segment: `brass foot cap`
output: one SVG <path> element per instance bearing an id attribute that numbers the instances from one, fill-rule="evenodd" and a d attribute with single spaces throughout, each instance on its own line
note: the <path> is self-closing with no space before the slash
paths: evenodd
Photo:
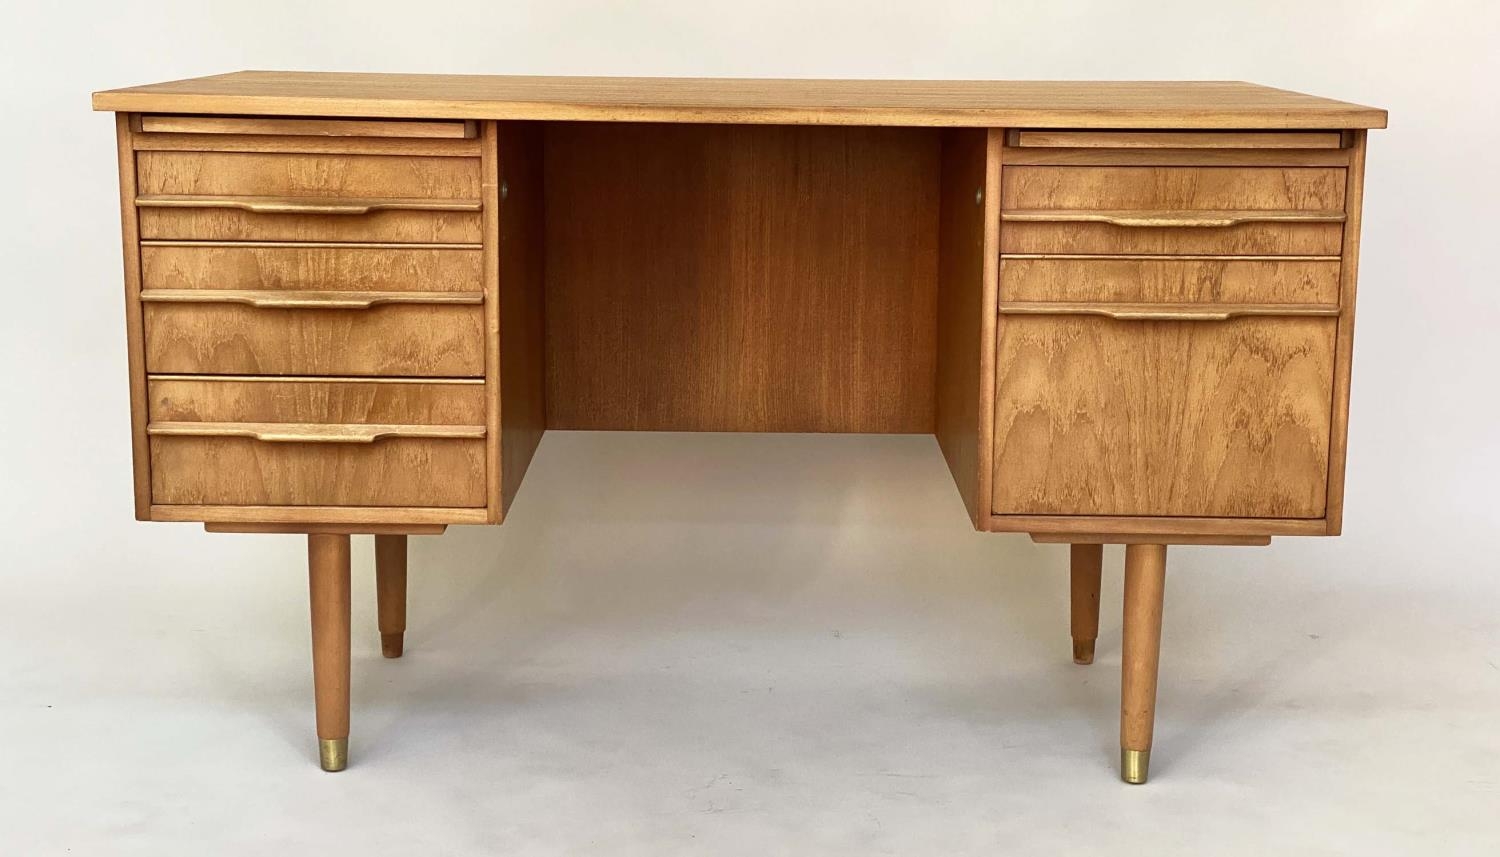
<path id="1" fill-rule="evenodd" d="M 404 649 L 404 632 L 397 632 L 395 633 L 381 633 L 381 640 L 382 653 L 385 658 L 398 658 L 402 656 Z"/>
<path id="2" fill-rule="evenodd" d="M 336 772 L 344 770 L 347 766 L 348 750 L 348 738 L 336 738 L 336 739 L 319 739 L 320 762 L 322 769 L 329 772 Z"/>
<path id="3" fill-rule="evenodd" d="M 1093 663 L 1095 653 L 1096 641 L 1092 639 L 1084 640 L 1076 638 L 1073 642 L 1073 659 L 1075 664 L 1086 665 Z"/>
<path id="4" fill-rule="evenodd" d="M 1150 750 L 1134 750 L 1122 748 L 1120 765 L 1121 777 L 1124 782 L 1132 784 L 1142 784 L 1147 781 L 1150 761 Z"/>

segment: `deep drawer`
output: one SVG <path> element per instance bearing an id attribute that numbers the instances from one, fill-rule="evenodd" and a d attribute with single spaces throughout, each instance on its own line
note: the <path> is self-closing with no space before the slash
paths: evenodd
<path id="1" fill-rule="evenodd" d="M 152 502 L 163 505 L 227 505 L 481 507 L 485 505 L 485 416 L 482 384 L 432 382 L 155 378 L 148 383 Z"/>
<path id="2" fill-rule="evenodd" d="M 998 336 L 992 508 L 995 514 L 1279 518 L 1321 518 L 1326 505 L 1337 318 L 1328 317 L 1241 317 L 1218 321 L 1138 321 L 1079 314 L 1002 315 Z"/>

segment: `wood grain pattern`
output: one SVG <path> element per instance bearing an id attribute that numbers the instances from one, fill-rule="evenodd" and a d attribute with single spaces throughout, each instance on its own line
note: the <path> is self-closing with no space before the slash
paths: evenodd
<path id="1" fill-rule="evenodd" d="M 1230 227 L 1210 229 L 1122 227 L 1104 223 L 1010 222 L 1001 232 L 1001 249 L 1004 254 L 1053 254 L 1252 255 L 1338 256 L 1343 239 L 1344 225 L 1340 223 L 1251 223 Z"/>
<path id="2" fill-rule="evenodd" d="M 256 379 L 221 379 L 209 377 L 153 378 L 149 381 L 149 419 L 159 422 L 229 422 L 448 425 L 482 425 L 484 421 L 483 387 L 478 384 L 460 384 L 413 382 Z"/>
<path id="3" fill-rule="evenodd" d="M 1333 423 L 1330 434 L 1330 447 L 1327 512 L 1327 534 L 1339 535 L 1342 529 L 1347 451 L 1347 436 L 1350 401 L 1351 367 L 1354 331 L 1356 287 L 1358 271 L 1367 136 L 1362 130 L 1351 133 L 1351 162 L 1348 170 L 1347 215 L 1344 232 L 1341 289 L 1342 311 L 1338 325 L 1333 406 Z"/>
<path id="4" fill-rule="evenodd" d="M 969 515 L 976 521 L 984 506 L 978 488 L 981 461 L 978 454 L 979 368 L 985 245 L 984 227 L 987 132 L 978 129 L 950 131 L 943 139 L 940 209 L 935 404 L 935 435 Z"/>
<path id="5" fill-rule="evenodd" d="M 1000 315 L 1095 316 L 1117 320 L 1148 321 L 1179 321 L 1206 322 L 1248 317 L 1338 317 L 1338 305 L 1320 304 L 1254 304 L 1148 303 L 1043 302 L 999 302 L 998 311 Z"/>
<path id="6" fill-rule="evenodd" d="M 993 194 L 986 194 L 990 152 L 988 131 L 964 129 L 946 133 L 943 142 L 940 205 L 940 234 L 936 345 L 935 435 L 969 514 L 976 524 L 986 511 L 979 485 L 981 471 L 987 469 L 979 450 L 981 390 L 989 385 L 981 380 L 986 261 L 996 249 L 986 230 L 986 205 L 999 205 Z"/>
<path id="7" fill-rule="evenodd" d="M 142 281 L 145 289 L 322 290 L 445 292 L 479 291 L 483 287 L 482 253 L 476 250 L 433 249 L 418 247 L 386 248 L 217 245 L 146 246 L 141 248 Z"/>
<path id="8" fill-rule="evenodd" d="M 380 242 L 403 244 L 468 244 L 478 247 L 482 239 L 481 220 L 479 213 L 397 210 L 375 211 L 365 215 L 263 214 L 233 209 L 173 208 L 146 208 L 140 210 L 140 232 L 143 239 L 261 242 Z"/>
<path id="9" fill-rule="evenodd" d="M 123 253 L 124 305 L 126 325 L 126 346 L 130 407 L 134 512 L 137 520 L 146 520 L 150 513 L 150 455 L 146 427 L 148 420 L 146 382 L 143 311 L 139 298 L 142 287 L 142 263 L 139 245 L 139 224 L 134 200 L 136 193 L 135 179 L 136 173 L 133 145 L 132 116 L 123 113 L 116 116 L 116 138 L 120 186 L 119 197 Z"/>
<path id="10" fill-rule="evenodd" d="M 212 209 L 231 209 L 257 214 L 339 215 L 349 216 L 388 211 L 472 212 L 481 209 L 479 200 L 428 199 L 397 197 L 280 197 L 272 196 L 141 194 L 136 197 L 136 205 L 140 208 Z"/>
<path id="11" fill-rule="evenodd" d="M 1336 258 L 1164 258 L 1158 257 L 1108 258 L 1079 256 L 1068 258 L 1004 258 L 1000 268 L 1000 301 L 1083 301 L 1156 303 L 1160 302 L 1338 304 L 1340 261 Z"/>
<path id="12" fill-rule="evenodd" d="M 479 305 L 484 303 L 484 293 L 480 291 L 454 292 L 290 290 L 169 289 L 148 289 L 141 292 L 142 303 L 213 304 L 231 304 L 263 309 L 367 309 L 378 306 L 399 305 Z"/>
<path id="13" fill-rule="evenodd" d="M 313 72 L 247 71 L 94 93 L 95 110 L 307 116 L 632 121 L 853 125 L 916 125 L 1013 128 L 1331 129 L 1386 126 L 1386 111 L 1237 81 L 1191 82 L 803 80 L 363 74 Z"/>
<path id="14" fill-rule="evenodd" d="M 1002 185 L 1004 211 L 1031 209 L 1188 211 L 1201 210 L 1340 211 L 1344 208 L 1345 172 L 1337 168 L 1239 168 L 1215 167 L 1035 166 L 1021 165 L 1006 170 Z"/>
<path id="15" fill-rule="evenodd" d="M 366 198 L 392 197 L 437 200 L 477 200 L 479 196 L 479 163 L 477 158 L 347 155 L 153 151 L 137 152 L 138 192 L 143 195 L 180 195 L 289 197 Z"/>
<path id="16" fill-rule="evenodd" d="M 394 438 L 360 444 L 265 443 L 249 438 L 156 436 L 151 438 L 153 503 L 164 505 L 208 505 L 485 507 L 486 503 L 484 439 Z"/>
<path id="17" fill-rule="evenodd" d="M 247 438 L 266 443 L 284 443 L 341 445 L 350 444 L 365 445 L 391 438 L 466 439 L 483 439 L 487 428 L 483 425 L 336 424 L 283 422 L 153 422 L 148 425 L 148 437 Z"/>
<path id="18" fill-rule="evenodd" d="M 482 305 L 386 305 L 363 310 L 303 309 L 259 309 L 231 304 L 149 303 L 145 305 L 146 369 L 153 373 L 201 374 L 338 375 L 385 375 L 451 377 L 482 377 L 485 371 Z"/>
<path id="19" fill-rule="evenodd" d="M 432 200 L 439 204 L 456 202 L 471 210 L 479 198 L 479 158 L 207 152 L 144 151 L 137 153 L 139 181 L 138 196 L 245 198 L 245 204 L 303 198 L 307 201 L 389 199 Z M 379 241 L 407 243 L 478 243 L 481 239 L 479 215 L 470 210 L 451 211 L 379 209 L 360 214 L 259 212 L 230 207 L 150 207 L 141 208 L 141 236 L 150 239 L 256 240 L 267 241 Z"/>
<path id="20" fill-rule="evenodd" d="M 1027 209 L 1007 211 L 1002 214 L 1002 220 L 1009 222 L 1080 223 L 1101 223 L 1120 227 L 1157 228 L 1177 227 L 1195 229 L 1230 227 L 1253 223 L 1342 223 L 1344 216 L 1342 210 L 1174 210 L 1152 209 L 1147 210 L 1061 209 Z"/>
<path id="21" fill-rule="evenodd" d="M 497 330 L 496 353 L 498 369 L 491 369 L 497 389 L 490 393 L 497 403 L 500 440 L 498 485 L 492 485 L 492 498 L 502 516 L 511 506 L 547 425 L 546 407 L 544 234 L 543 139 L 540 127 L 519 123 L 504 123 L 496 127 L 497 174 L 505 196 L 497 202 L 498 277 L 495 326 Z"/>
<path id="22" fill-rule="evenodd" d="M 484 506 L 484 399 L 481 385 L 285 380 L 153 379 L 150 383 L 154 503 L 181 505 L 259 505 Z M 183 436 L 160 431 L 165 423 L 220 434 L 217 428 L 255 424 L 300 433 L 307 425 L 354 434 L 362 427 L 388 425 L 412 429 L 470 426 L 466 439 L 423 439 L 399 437 L 358 444 L 269 443 L 239 437 Z"/>
<path id="23" fill-rule="evenodd" d="M 549 126 L 546 141 L 547 410 L 549 427 L 573 429 L 932 432 L 940 142 L 937 132 L 900 129 L 577 124 Z"/>
<path id="24" fill-rule="evenodd" d="M 1249 318 L 1223 322 L 1121 322 L 1089 317 L 1007 317 L 999 338 L 993 507 L 996 514 L 1288 518 L 1320 518 L 1325 504 L 1336 320 L 1324 318 Z"/>
<path id="25" fill-rule="evenodd" d="M 479 158 L 481 151 L 478 139 L 429 139 L 407 138 L 278 136 L 168 133 L 139 133 L 133 134 L 133 146 L 138 151 L 181 151 L 315 154 L 376 155 Z"/>
<path id="26" fill-rule="evenodd" d="M 424 138 L 471 138 L 476 136 L 475 123 L 462 121 L 341 120 L 310 118 L 290 118 L 161 115 L 150 114 L 139 117 L 141 132 L 203 134 Z"/>

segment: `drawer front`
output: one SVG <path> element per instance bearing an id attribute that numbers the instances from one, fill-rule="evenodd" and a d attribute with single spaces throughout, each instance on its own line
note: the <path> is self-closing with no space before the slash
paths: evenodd
<path id="1" fill-rule="evenodd" d="M 150 381 L 148 394 L 152 503 L 164 505 L 231 505 L 481 507 L 486 504 L 483 385 L 452 383 L 157 378 Z"/>
<path id="2" fill-rule="evenodd" d="M 483 292 L 483 254 L 479 250 L 382 247 L 312 246 L 254 246 L 219 244 L 180 244 L 163 246 L 146 245 L 141 248 L 142 285 L 145 290 L 217 289 L 261 291 L 314 290 L 394 292 Z"/>
<path id="3" fill-rule="evenodd" d="M 1000 301 L 1026 301 L 1156 303 L 1338 304 L 1341 260 L 1297 258 L 1102 258 L 1082 256 L 1067 258 L 1004 258 L 1000 268 Z"/>
<path id="4" fill-rule="evenodd" d="M 138 153 L 138 205 L 141 235 L 145 239 L 304 241 L 376 241 L 410 243 L 476 243 L 482 240 L 479 163 L 476 158 L 326 154 L 272 154 L 229 152 L 146 151 Z"/>
<path id="5" fill-rule="evenodd" d="M 1327 167 L 1012 166 L 1003 171 L 1001 250 L 1005 253 L 1128 254 L 1336 255 L 1341 251 L 1344 213 L 1345 169 Z"/>
<path id="6" fill-rule="evenodd" d="M 146 367 L 149 373 L 459 377 L 482 377 L 485 370 L 482 304 L 387 304 L 351 309 L 258 307 L 241 303 L 193 303 L 197 295 L 176 293 L 167 301 L 144 303 L 144 339 Z M 235 299 L 262 300 L 248 293 L 235 293 Z"/>
<path id="7" fill-rule="evenodd" d="M 1122 321 L 1086 315 L 1003 316 L 999 327 L 994 443 L 993 510 L 995 514 L 1281 518 L 1321 518 L 1325 513 L 1334 372 L 1336 318 L 1250 317 L 1219 321 Z"/>
<path id="8" fill-rule="evenodd" d="M 306 379 L 236 378 L 155 378 L 148 382 L 148 410 L 151 421 L 229 423 L 236 422 L 269 423 L 460 425 L 482 425 L 486 422 L 483 383 L 403 380 L 341 381 Z"/>
<path id="9" fill-rule="evenodd" d="M 350 383 L 343 381 L 182 380 L 159 378 L 150 382 L 150 404 L 151 502 L 192 506 L 389 506 L 484 507 L 484 405 L 482 384 Z"/>
<path id="10" fill-rule="evenodd" d="M 186 195 L 331 198 L 340 199 L 401 198 L 440 200 L 478 200 L 480 195 L 480 166 L 477 158 L 368 155 L 160 151 L 144 151 L 137 154 L 138 195 Z"/>
<path id="11" fill-rule="evenodd" d="M 226 241 L 295 241 L 384 242 L 408 244 L 461 244 L 478 245 L 482 240 L 482 222 L 479 213 L 408 210 L 379 210 L 356 215 L 270 214 L 231 209 L 198 208 L 142 207 L 139 211 L 140 234 L 143 239 Z"/>
<path id="12" fill-rule="evenodd" d="M 1014 166 L 1003 170 L 1002 204 L 1005 209 L 1028 209 L 1172 211 L 1185 210 L 1340 211 L 1344 208 L 1345 176 L 1343 168 L 1321 167 L 1171 167 L 1149 166 Z"/>

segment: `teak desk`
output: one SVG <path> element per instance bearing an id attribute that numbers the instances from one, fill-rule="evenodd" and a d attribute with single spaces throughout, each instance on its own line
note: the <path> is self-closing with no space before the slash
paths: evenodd
<path id="1" fill-rule="evenodd" d="M 374 533 L 383 653 L 400 657 L 405 624 L 406 536 L 439 533 L 449 524 L 500 524 L 545 429 L 934 433 L 976 528 L 1071 544 L 1073 659 L 1093 660 L 1103 543 L 1126 544 L 1120 763 L 1127 782 L 1146 780 L 1152 737 L 1167 544 L 1267 544 L 1271 536 L 1340 533 L 1366 129 L 1385 127 L 1385 111 L 1250 84 L 628 79 L 243 72 L 98 93 L 93 107 L 117 114 L 137 518 L 204 523 L 211 532 L 291 532 L 308 535 L 317 726 L 323 768 L 344 768 L 349 730 L 350 534 Z"/>

